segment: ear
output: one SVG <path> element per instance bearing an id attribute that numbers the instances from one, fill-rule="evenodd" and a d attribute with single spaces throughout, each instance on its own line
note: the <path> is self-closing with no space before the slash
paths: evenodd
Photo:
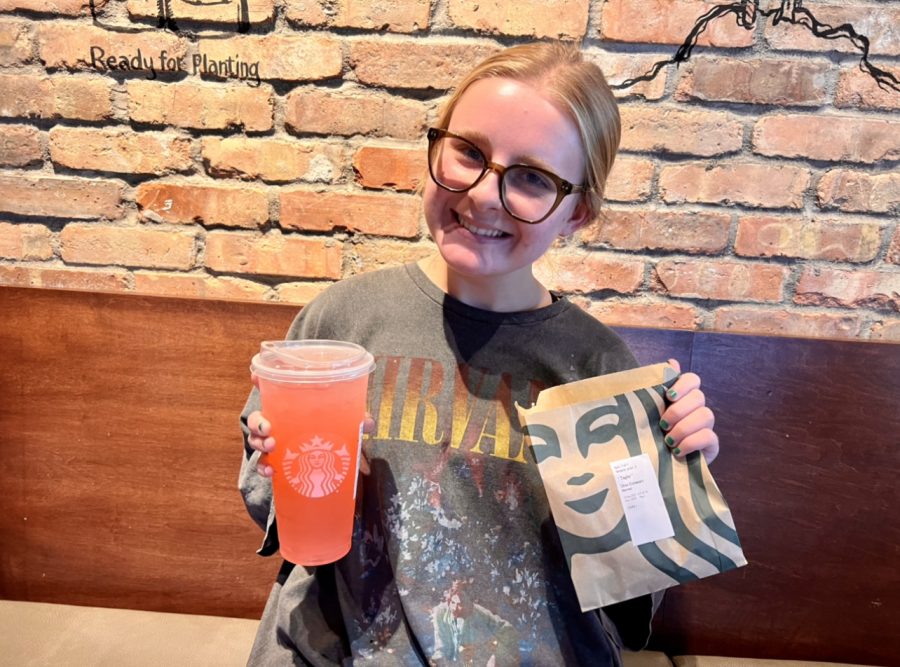
<path id="1" fill-rule="evenodd" d="M 566 237 L 570 236 L 580 229 L 584 227 L 590 223 L 593 217 L 590 212 L 590 209 L 585 198 L 582 195 L 579 199 L 568 220 L 564 225 L 559 236 Z"/>

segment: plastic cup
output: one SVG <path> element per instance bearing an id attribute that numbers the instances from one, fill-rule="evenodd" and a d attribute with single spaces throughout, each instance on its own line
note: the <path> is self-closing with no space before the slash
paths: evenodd
<path id="1" fill-rule="evenodd" d="M 299 340 L 295 341 L 265 341 L 251 362 L 251 372 L 258 376 L 263 414 L 269 422 L 276 445 L 268 460 L 273 469 L 273 495 L 281 554 L 284 559 L 299 565 L 320 565 L 340 560 L 350 549 L 363 423 L 365 418 L 368 378 L 374 367 L 373 356 L 362 347 L 353 343 L 329 340 Z"/>

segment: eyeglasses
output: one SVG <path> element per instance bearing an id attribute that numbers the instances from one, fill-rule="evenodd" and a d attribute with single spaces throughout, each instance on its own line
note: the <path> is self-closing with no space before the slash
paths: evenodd
<path id="1" fill-rule="evenodd" d="M 528 224 L 540 223 L 552 214 L 566 196 L 587 190 L 583 185 L 574 185 L 549 171 L 535 166 L 520 164 L 504 166 L 489 161 L 478 147 L 470 141 L 443 129 L 431 128 L 427 130 L 429 174 L 438 186 L 452 192 L 464 192 L 472 188 L 490 171 L 498 173 L 500 201 L 505 211 L 515 219 Z"/>

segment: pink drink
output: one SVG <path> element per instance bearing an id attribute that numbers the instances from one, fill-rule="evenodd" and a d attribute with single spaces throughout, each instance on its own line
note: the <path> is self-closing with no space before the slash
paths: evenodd
<path id="1" fill-rule="evenodd" d="M 281 556 L 291 562 L 304 565 L 318 565 L 333 562 L 344 556 L 350 549 L 363 421 L 365 417 L 368 377 L 374 366 L 372 355 L 356 344 L 323 340 L 263 342 L 261 352 L 252 360 L 251 369 L 259 378 L 263 415 L 270 421 L 276 445 L 268 460 L 274 470 L 273 493 Z"/>

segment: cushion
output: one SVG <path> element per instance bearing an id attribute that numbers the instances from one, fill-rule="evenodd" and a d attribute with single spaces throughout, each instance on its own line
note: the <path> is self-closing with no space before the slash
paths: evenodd
<path id="1" fill-rule="evenodd" d="M 193 667 L 245 667 L 258 624 L 257 620 L 170 613 L 0 600 L 0 634 L 3 638 L 0 654 L 0 667 L 74 666 L 87 667 L 157 667 L 165 665 L 189 665 Z"/>

